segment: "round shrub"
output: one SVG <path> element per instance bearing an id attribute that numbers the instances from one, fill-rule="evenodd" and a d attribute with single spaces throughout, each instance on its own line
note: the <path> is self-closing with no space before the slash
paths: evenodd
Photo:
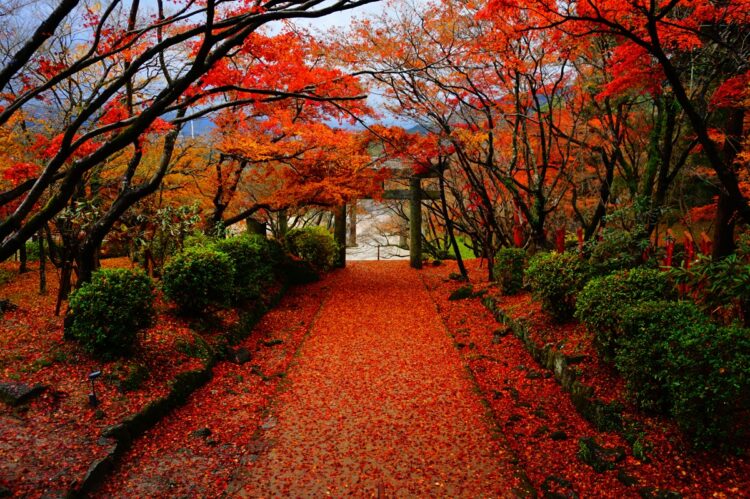
<path id="1" fill-rule="evenodd" d="M 666 356 L 669 349 L 669 343 L 672 329 L 682 331 L 697 323 L 707 324 L 707 319 L 693 303 L 689 302 L 662 301 L 640 302 L 632 306 L 623 308 L 620 326 L 622 335 L 618 338 L 615 359 L 616 365 L 626 382 L 630 397 L 640 408 L 655 412 L 667 412 L 671 406 L 666 381 L 670 375 L 666 363 Z"/>
<path id="2" fill-rule="evenodd" d="M 666 273 L 656 269 L 634 268 L 602 277 L 593 278 L 587 283 L 577 297 L 575 317 L 587 326 L 588 330 L 594 334 L 594 344 L 603 359 L 612 359 L 615 352 L 616 340 L 620 335 L 620 321 L 624 309 L 642 301 L 651 301 L 671 297 L 674 293 Z"/>
<path id="3" fill-rule="evenodd" d="M 588 279 L 588 270 L 586 265 L 576 254 L 551 252 L 538 254 L 531 258 L 525 273 L 525 278 L 532 291 L 532 296 L 542 304 L 542 308 L 559 321 L 569 320 L 573 315 L 575 308 L 576 296 Z"/>
<path id="4" fill-rule="evenodd" d="M 700 446 L 709 446 L 729 441 L 748 429 L 737 424 L 744 419 L 738 417 L 750 408 L 750 331 L 737 327 L 722 327 L 712 323 L 692 302 L 645 302 L 627 311 L 622 320 L 623 334 L 615 361 L 627 383 L 629 392 L 638 405 L 647 409 L 669 412 L 681 428 L 694 438 L 695 443 Z"/>
<path id="5" fill-rule="evenodd" d="M 281 273 L 283 278 L 288 282 L 292 284 L 307 284 L 320 280 L 320 275 L 316 269 L 308 262 L 298 258 L 299 257 L 290 257 L 285 259 L 285 260 L 281 267 Z"/>
<path id="6" fill-rule="evenodd" d="M 495 256 L 495 263 L 493 269 L 493 277 L 500 285 L 502 293 L 506 295 L 514 295 L 521 291 L 523 287 L 523 279 L 526 260 L 526 253 L 524 249 L 520 248 L 501 248 Z"/>
<path id="7" fill-rule="evenodd" d="M 188 314 L 197 314 L 203 312 L 210 306 L 225 306 L 230 303 L 234 287 L 235 268 L 231 258 L 227 255 L 210 247 L 197 247 L 188 248 L 174 256 L 163 269 L 162 284 L 166 296 L 176 303 L 181 312 Z"/>
<path id="8" fill-rule="evenodd" d="M 154 289 L 152 280 L 140 270 L 114 269 L 95 271 L 90 282 L 83 284 L 71 294 L 65 324 L 65 336 L 79 341 L 87 351 L 102 358 L 107 359 L 130 353 L 139 331 L 148 327 L 153 323 L 154 315 L 153 303 L 154 297 Z"/>
<path id="9" fill-rule="evenodd" d="M 334 263 L 338 247 L 331 233 L 325 228 L 317 226 L 295 229 L 288 232 L 286 236 L 287 247 L 292 254 L 311 264 L 316 269 L 325 271 L 331 268 Z"/>
<path id="10" fill-rule="evenodd" d="M 269 247 L 264 237 L 255 235 L 245 235 L 221 240 L 214 243 L 213 248 L 229 256 L 235 268 L 235 292 L 234 297 L 237 301 L 256 299 L 263 295 L 263 291 L 273 280 L 274 274 Z"/>
<path id="11" fill-rule="evenodd" d="M 680 427 L 693 437 L 694 442 L 701 447 L 709 447 L 718 444 L 731 443 L 744 438 L 748 430 L 746 416 L 750 406 L 750 330 L 737 327 L 723 327 L 710 323 L 695 323 L 678 334 L 672 333 L 665 364 L 669 365 L 668 388 L 672 402 L 672 414 Z"/>
<path id="12" fill-rule="evenodd" d="M 587 245 L 590 266 L 593 272 L 599 275 L 606 275 L 616 271 L 635 267 L 643 263 L 643 253 L 649 244 L 649 239 L 639 232 L 630 232 L 619 230 L 604 230 L 602 240 L 592 241 Z"/>

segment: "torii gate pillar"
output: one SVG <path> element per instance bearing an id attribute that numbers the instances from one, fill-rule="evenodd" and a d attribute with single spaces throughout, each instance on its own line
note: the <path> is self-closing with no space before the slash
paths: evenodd
<path id="1" fill-rule="evenodd" d="M 338 246 L 338 248 L 334 266 L 338 268 L 344 268 L 346 265 L 346 223 L 347 213 L 346 204 L 334 208 L 334 238 Z"/>
<path id="2" fill-rule="evenodd" d="M 410 214 L 409 218 L 410 226 L 410 239 L 409 243 L 410 253 L 410 264 L 412 268 L 418 269 L 422 269 L 422 236 L 421 185 L 421 178 L 412 177 L 409 179 L 410 203 Z"/>

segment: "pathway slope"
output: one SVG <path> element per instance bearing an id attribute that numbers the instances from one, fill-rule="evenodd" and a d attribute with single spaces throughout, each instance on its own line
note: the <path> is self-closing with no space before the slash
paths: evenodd
<path id="1" fill-rule="evenodd" d="M 257 438 L 254 450 L 245 455 L 229 484 L 226 495 L 251 497 L 344 495 L 393 497 L 406 495 L 466 497 L 509 496 L 516 483 L 512 457 L 493 436 L 482 403 L 417 272 L 410 270 L 406 262 L 354 263 L 330 278 L 331 293 L 288 375 L 285 389 L 277 396 Z"/>

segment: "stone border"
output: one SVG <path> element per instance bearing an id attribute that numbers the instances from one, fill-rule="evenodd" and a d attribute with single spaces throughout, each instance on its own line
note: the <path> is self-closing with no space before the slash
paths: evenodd
<path id="1" fill-rule="evenodd" d="M 555 378 L 565 390 L 570 394 L 571 400 L 579 413 L 600 431 L 619 431 L 623 429 L 622 407 L 618 402 L 607 403 L 596 397 L 594 388 L 579 381 L 576 371 L 570 366 L 576 363 L 577 357 L 568 356 L 557 350 L 550 344 L 539 347 L 530 335 L 530 326 L 526 321 L 512 319 L 502 310 L 498 307 L 496 298 L 486 295 L 482 300 L 483 305 L 490 311 L 498 322 L 508 326 L 516 337 L 521 340 L 529 354 L 543 367 L 552 371 Z"/>
<path id="2" fill-rule="evenodd" d="M 284 282 L 267 304 L 254 307 L 241 313 L 240 323 L 223 338 L 224 343 L 213 347 L 211 354 L 204 362 L 203 368 L 179 373 L 170 382 L 170 390 L 167 395 L 153 400 L 136 413 L 126 417 L 119 423 L 104 429 L 98 443 L 103 446 L 110 446 L 106 455 L 92 462 L 82 481 L 73 485 L 65 494 L 68 499 L 87 497 L 95 492 L 115 466 L 117 462 L 133 443 L 138 438 L 161 421 L 171 411 L 185 404 L 192 394 L 211 379 L 213 375 L 213 369 L 217 363 L 231 355 L 228 345 L 235 345 L 247 338 L 266 313 L 277 305 L 288 289 L 288 285 Z"/>

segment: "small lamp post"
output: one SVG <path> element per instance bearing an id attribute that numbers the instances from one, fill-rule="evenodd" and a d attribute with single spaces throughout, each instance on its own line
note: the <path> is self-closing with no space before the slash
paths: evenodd
<path id="1" fill-rule="evenodd" d="M 89 403 L 92 407 L 96 407 L 99 402 L 96 394 L 95 387 L 95 380 L 101 376 L 102 372 L 99 370 L 92 372 L 88 375 L 89 381 L 90 379 L 92 390 L 88 397 L 89 399 Z"/>

